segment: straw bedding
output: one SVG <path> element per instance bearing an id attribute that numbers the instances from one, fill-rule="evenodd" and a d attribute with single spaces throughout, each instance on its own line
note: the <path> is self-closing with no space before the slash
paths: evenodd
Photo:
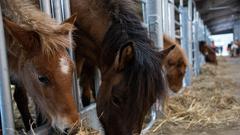
<path id="1" fill-rule="evenodd" d="M 221 58 L 218 66 L 209 65 L 207 64 L 202 67 L 200 75 L 193 79 L 192 85 L 186 88 L 183 92 L 176 96 L 170 97 L 168 104 L 167 112 L 165 117 L 158 120 L 155 125 L 151 130 L 149 134 L 155 133 L 160 131 L 167 127 L 176 128 L 181 128 L 191 130 L 203 128 L 224 127 L 237 123 L 240 119 L 240 96 L 235 95 L 232 91 L 240 90 L 239 89 L 238 85 L 233 77 L 226 67 L 229 66 L 224 58 Z"/>

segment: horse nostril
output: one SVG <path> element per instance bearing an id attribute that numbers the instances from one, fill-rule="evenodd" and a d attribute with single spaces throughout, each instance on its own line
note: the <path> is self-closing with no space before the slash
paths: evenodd
<path id="1" fill-rule="evenodd" d="M 70 128 L 65 128 L 64 131 L 65 134 L 68 135 L 68 134 L 70 130 Z"/>

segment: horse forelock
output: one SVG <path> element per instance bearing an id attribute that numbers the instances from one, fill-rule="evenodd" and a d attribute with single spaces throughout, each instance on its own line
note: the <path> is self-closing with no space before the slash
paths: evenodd
<path id="1" fill-rule="evenodd" d="M 180 55 L 185 65 L 189 64 L 188 63 L 188 60 L 186 55 L 180 44 L 175 40 L 171 39 L 171 38 L 164 34 L 163 37 L 164 43 L 164 47 L 165 49 L 173 45 L 175 45 L 175 49 L 174 47 L 173 51 L 170 52 L 170 54 L 174 54 L 174 55 L 178 56 Z"/>
<path id="2" fill-rule="evenodd" d="M 71 48 L 73 42 L 70 35 L 74 28 L 73 28 L 72 24 L 67 23 L 63 25 L 59 23 L 55 20 L 45 13 L 39 10 L 34 2 L 30 0 L 6 0 L 5 4 L 3 1 L 4 7 L 4 15 L 20 25 L 24 25 L 25 28 L 30 31 L 33 31 L 39 34 L 40 38 L 41 46 L 43 53 L 48 54 L 55 54 L 59 50 L 63 48 Z"/>

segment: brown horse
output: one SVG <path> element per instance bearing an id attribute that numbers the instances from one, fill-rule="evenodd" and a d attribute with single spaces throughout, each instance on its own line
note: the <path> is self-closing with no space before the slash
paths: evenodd
<path id="1" fill-rule="evenodd" d="M 199 44 L 199 48 L 200 52 L 204 55 L 205 59 L 206 62 L 209 63 L 216 65 L 217 65 L 217 60 L 215 52 L 210 48 L 210 45 L 209 47 L 205 41 L 200 41 Z"/>
<path id="2" fill-rule="evenodd" d="M 82 52 L 80 48 L 78 53 L 83 53 L 80 55 L 85 55 L 86 59 L 90 61 L 100 68 L 101 72 L 102 81 L 97 98 L 97 110 L 98 116 L 104 128 L 107 135 L 130 135 L 141 132 L 144 117 L 157 98 L 165 98 L 166 82 L 162 68 L 162 63 L 167 55 L 174 47 L 174 46 L 160 52 L 157 52 L 147 34 L 147 30 L 142 26 L 141 21 L 134 10 L 134 4 L 129 0 L 71 0 L 72 13 L 79 12 L 76 25 L 79 30 L 75 35 L 75 40 L 76 44 L 81 44 Z M 88 39 L 84 40 L 79 40 L 83 37 L 77 35 L 82 33 Z"/>
<path id="3" fill-rule="evenodd" d="M 48 16 L 48 15 L 41 12 L 34 4 L 27 0 L 9 0 L 5 1 L 1 1 L 5 17 L 11 18 L 11 22 L 9 19 L 4 19 L 4 21 L 6 32 L 8 55 L 10 76 L 12 81 L 14 81 L 17 86 L 14 96 L 17 102 L 18 107 L 25 120 L 24 123 L 27 129 L 30 129 L 29 124 L 31 117 L 27 107 L 27 99 L 26 92 L 30 95 L 39 108 L 40 111 L 53 127 L 60 129 L 62 132 L 74 126 L 79 119 L 79 116 L 73 98 L 71 91 L 72 87 L 72 76 L 74 65 L 73 61 L 70 58 L 66 49 L 71 47 L 71 39 L 69 35 L 73 28 L 74 19 L 70 19 L 63 24 L 59 24 Z M 25 113 L 27 109 L 27 116 Z"/>
<path id="4" fill-rule="evenodd" d="M 175 41 L 171 39 L 165 35 L 163 36 L 164 46 L 165 49 L 173 45 L 176 45 L 176 47 L 168 54 L 165 65 L 164 65 L 166 70 L 166 74 L 170 89 L 174 92 L 178 92 L 182 87 L 182 84 L 183 80 L 186 70 L 188 62 L 187 58 L 183 50 L 179 44 Z"/>
<path id="5" fill-rule="evenodd" d="M 240 40 L 236 40 L 234 43 L 239 47 L 240 47 Z"/>

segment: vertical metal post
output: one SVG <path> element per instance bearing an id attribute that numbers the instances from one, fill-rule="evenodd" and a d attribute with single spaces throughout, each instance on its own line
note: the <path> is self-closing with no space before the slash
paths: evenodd
<path id="1" fill-rule="evenodd" d="M 169 14 L 168 18 L 169 26 L 169 36 L 173 39 L 175 39 L 175 4 L 174 0 L 167 0 L 168 2 L 168 10 Z"/>
<path id="2" fill-rule="evenodd" d="M 196 69 L 195 74 L 198 75 L 200 71 L 200 60 L 199 45 L 198 40 L 199 32 L 198 34 L 199 28 L 199 24 L 200 26 L 199 20 L 200 22 L 199 14 L 196 10 L 195 15 L 196 19 L 195 20 L 195 38 L 194 42 L 196 43 L 194 43 L 196 62 L 195 61 Z"/>
<path id="3" fill-rule="evenodd" d="M 161 17 L 162 19 L 162 13 L 161 8 L 160 8 L 162 3 L 160 2 L 162 1 L 148 0 L 147 1 L 147 12 L 149 28 L 150 35 L 151 39 L 155 42 L 155 46 L 160 49 L 163 48 L 163 44 L 162 35 L 163 35 L 162 24 Z"/>
<path id="4" fill-rule="evenodd" d="M 234 40 L 240 40 L 240 16 L 237 21 L 235 21 L 233 30 L 234 34 Z"/>
<path id="5" fill-rule="evenodd" d="M 162 9 L 163 17 L 162 15 L 163 19 L 163 30 L 164 34 L 168 34 L 166 35 L 170 36 L 169 29 L 169 17 L 168 19 L 169 15 L 169 11 L 168 8 L 169 8 L 168 4 L 168 0 L 161 0 L 162 2 Z"/>
<path id="6" fill-rule="evenodd" d="M 6 51 L 4 31 L 2 19 L 1 4 L 0 7 L 0 49 L 1 47 L 0 52 L 0 100 L 1 118 L 3 135 L 14 135 L 15 130 L 14 126 L 13 113 L 11 95 L 9 80 L 8 70 L 7 57 Z"/>
<path id="7" fill-rule="evenodd" d="M 54 16 L 54 17 L 58 22 L 62 22 L 63 18 L 62 19 L 63 15 L 61 8 L 62 7 L 61 4 L 61 0 L 54 0 L 51 2 L 53 2 Z"/>
<path id="8" fill-rule="evenodd" d="M 188 50 L 189 60 L 189 64 L 192 71 L 193 65 L 193 58 L 192 45 L 193 47 L 192 36 L 193 36 L 192 33 L 193 33 L 192 28 L 192 14 L 193 16 L 192 12 L 193 8 L 192 0 L 188 0 Z"/>
<path id="9" fill-rule="evenodd" d="M 64 14 L 63 18 L 65 19 L 69 18 L 71 14 L 70 7 L 70 1 L 68 0 L 61 0 L 63 7 L 62 6 L 63 10 L 63 16 Z"/>
<path id="10" fill-rule="evenodd" d="M 40 5 L 43 7 L 41 7 L 44 12 L 51 16 L 52 16 L 51 9 L 51 1 L 49 0 L 40 0 L 41 5 L 40 3 Z"/>
<path id="11" fill-rule="evenodd" d="M 197 75 L 197 67 L 198 69 L 197 65 L 198 59 L 197 51 L 196 46 L 197 48 L 197 42 L 196 44 L 197 40 L 197 30 L 198 20 L 196 8 L 194 5 L 193 10 L 193 18 L 194 16 L 193 21 L 193 26 L 192 24 L 193 30 L 193 35 L 192 39 L 193 47 L 192 45 L 193 58 L 193 62 L 192 66 L 193 66 L 194 75 Z"/>
<path id="12" fill-rule="evenodd" d="M 148 21 L 147 18 L 148 20 L 147 16 L 146 5 L 146 0 L 141 0 L 142 11 L 143 15 L 143 21 L 145 26 L 148 27 L 148 23 L 147 25 Z"/>
<path id="13" fill-rule="evenodd" d="M 190 63 L 191 59 L 190 59 L 192 55 L 191 54 L 191 44 L 189 44 L 189 35 L 191 35 L 191 33 L 189 33 L 188 26 L 188 8 L 184 7 L 183 6 L 183 0 L 180 1 L 182 1 L 180 5 L 181 16 L 180 17 L 180 23 L 182 24 L 181 31 L 181 36 L 182 36 L 181 40 L 181 44 L 185 51 L 187 55 L 189 62 L 189 64 L 187 68 L 184 80 L 185 83 L 183 83 L 187 86 L 189 86 L 191 83 L 191 65 Z"/>

